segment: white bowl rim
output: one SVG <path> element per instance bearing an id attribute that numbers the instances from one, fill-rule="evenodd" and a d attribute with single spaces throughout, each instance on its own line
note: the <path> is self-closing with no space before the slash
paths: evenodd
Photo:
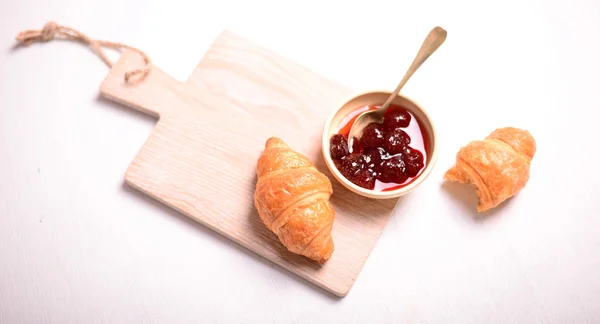
<path id="1" fill-rule="evenodd" d="M 428 112 L 419 104 L 411 98 L 403 94 L 397 95 L 410 102 L 422 112 L 431 126 L 431 139 L 433 143 L 433 150 L 430 155 L 429 162 L 421 174 L 411 183 L 403 187 L 394 190 L 386 191 L 375 191 L 363 188 L 353 183 L 344 177 L 341 173 L 335 166 L 327 149 L 330 139 L 327 135 L 333 119 L 340 109 L 353 100 L 359 97 L 375 93 L 384 93 L 391 94 L 393 91 L 377 89 L 357 93 L 345 100 L 333 110 L 327 119 L 324 125 L 322 135 L 322 153 L 328 168 L 337 180 L 350 190 L 362 196 L 377 199 L 387 199 L 396 198 L 407 194 L 412 191 L 427 179 L 434 167 L 437 161 L 439 149 L 437 141 L 437 135 L 436 128 Z"/>

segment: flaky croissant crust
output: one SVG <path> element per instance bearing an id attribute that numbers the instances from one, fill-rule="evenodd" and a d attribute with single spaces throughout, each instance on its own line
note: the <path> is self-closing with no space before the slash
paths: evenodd
<path id="1" fill-rule="evenodd" d="M 325 175 L 318 171 L 306 157 L 299 153 L 294 151 L 281 139 L 273 137 L 266 142 L 265 149 L 258 161 L 256 169 L 258 178 L 254 198 L 254 204 L 261 219 L 267 228 L 277 235 L 282 244 L 291 252 L 302 255 L 321 263 L 326 262 L 332 255 L 334 248 L 333 240 L 331 234 L 335 213 L 329 199 L 333 192 L 331 182 Z"/>
<path id="2" fill-rule="evenodd" d="M 463 183 L 470 183 L 476 187 L 479 200 L 477 208 L 479 212 L 486 211 L 497 206 L 523 189 L 529 179 L 530 169 L 530 164 L 536 152 L 536 144 L 534 139 L 528 131 L 512 127 L 506 127 L 495 130 L 482 141 L 473 141 L 459 150 L 456 156 L 455 166 L 448 170 L 444 176 L 446 180 Z"/>

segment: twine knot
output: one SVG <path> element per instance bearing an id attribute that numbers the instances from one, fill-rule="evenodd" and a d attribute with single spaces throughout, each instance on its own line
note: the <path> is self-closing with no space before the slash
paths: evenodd
<path id="1" fill-rule="evenodd" d="M 58 25 L 54 21 L 50 21 L 45 25 L 41 31 L 40 38 L 42 41 L 46 42 L 54 38 L 55 34 L 56 34 Z"/>
<path id="2" fill-rule="evenodd" d="M 144 61 L 144 67 L 125 73 L 124 78 L 127 83 L 132 77 L 138 75 L 147 75 L 150 70 L 150 61 L 145 53 L 133 47 L 115 42 L 96 40 L 90 38 L 84 34 L 72 28 L 59 25 L 55 21 L 50 21 L 44 25 L 43 30 L 27 30 L 20 32 L 15 39 L 20 43 L 27 45 L 35 41 L 46 42 L 59 37 L 66 39 L 83 42 L 89 46 L 110 68 L 113 64 L 103 52 L 102 47 L 110 48 L 120 50 L 126 49 L 134 51 L 141 55 Z"/>

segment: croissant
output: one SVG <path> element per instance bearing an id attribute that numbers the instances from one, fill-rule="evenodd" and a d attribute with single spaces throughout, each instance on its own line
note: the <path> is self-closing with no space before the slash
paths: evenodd
<path id="1" fill-rule="evenodd" d="M 528 181 L 530 173 L 530 164 L 536 152 L 536 142 L 528 131 L 506 126 L 495 130 L 482 141 L 473 141 L 459 150 L 456 156 L 456 164 L 446 172 L 444 178 L 450 181 L 461 183 L 468 183 L 476 187 L 479 200 L 477 208 L 478 212 L 484 212 L 497 206 L 523 189 Z"/>
<path id="2" fill-rule="evenodd" d="M 258 178 L 254 195 L 254 204 L 262 221 L 268 229 L 277 235 L 281 243 L 291 252 L 305 256 L 321 264 L 325 263 L 331 256 L 334 249 L 334 245 L 331 233 L 335 215 L 334 209 L 329 200 L 333 192 L 329 178 L 317 170 L 308 158 L 293 150 L 281 139 L 274 137 L 267 140 L 264 150 L 257 163 L 256 170 Z"/>

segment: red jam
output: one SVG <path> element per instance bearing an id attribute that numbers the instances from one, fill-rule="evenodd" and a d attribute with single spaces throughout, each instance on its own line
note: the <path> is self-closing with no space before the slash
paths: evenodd
<path id="1" fill-rule="evenodd" d="M 330 154 L 337 168 L 342 175 L 358 186 L 371 190 L 382 191 L 394 190 L 406 186 L 419 176 L 425 167 L 427 159 L 427 138 L 418 121 L 413 114 L 403 107 L 396 105 L 390 105 L 384 116 L 383 123 L 372 123 L 365 128 L 359 140 L 354 139 L 353 153 L 349 153 L 348 144 L 348 133 L 359 114 L 365 111 L 379 109 L 381 105 L 372 105 L 359 108 L 341 121 L 339 132 L 330 138 Z"/>

